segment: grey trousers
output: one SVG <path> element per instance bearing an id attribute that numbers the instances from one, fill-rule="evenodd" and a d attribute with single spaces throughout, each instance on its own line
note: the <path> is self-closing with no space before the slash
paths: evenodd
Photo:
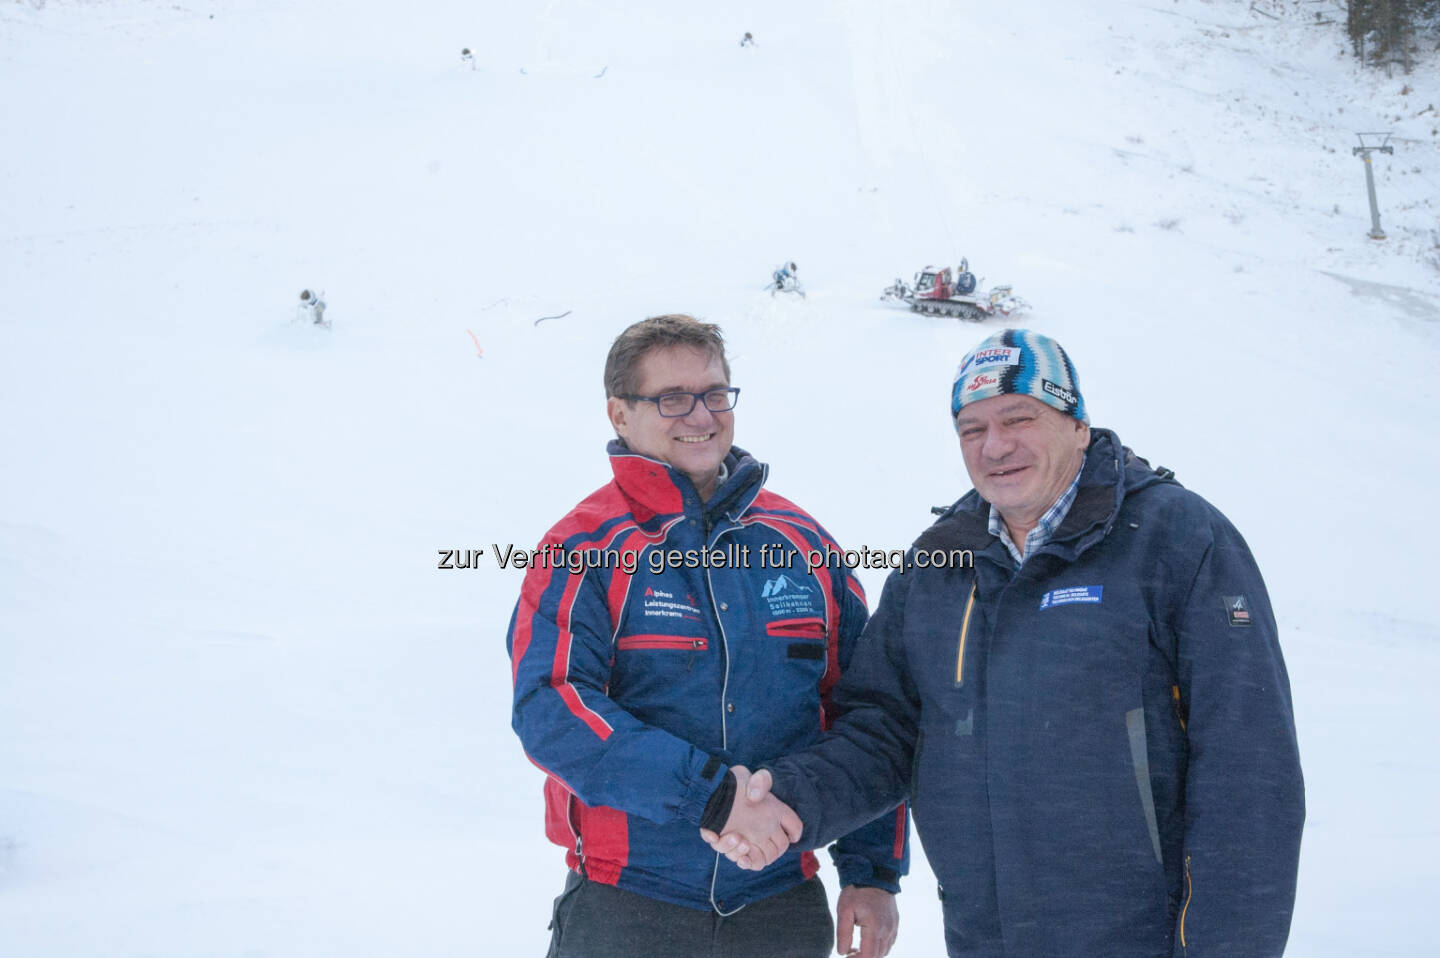
<path id="1" fill-rule="evenodd" d="M 656 900 L 586 879 L 572 872 L 554 906 L 551 944 L 546 958 L 828 958 L 834 945 L 834 927 L 824 886 L 818 878 L 811 878 L 794 889 L 751 904 L 729 917 Z"/>

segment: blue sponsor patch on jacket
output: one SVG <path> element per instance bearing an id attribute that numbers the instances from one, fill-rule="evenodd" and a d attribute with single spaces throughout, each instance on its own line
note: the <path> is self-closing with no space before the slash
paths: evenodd
<path id="1" fill-rule="evenodd" d="M 1053 607 L 1079 603 L 1098 604 L 1102 602 L 1103 585 L 1072 587 L 1054 590 L 1044 595 L 1039 606 L 1039 610 L 1045 610 Z"/>

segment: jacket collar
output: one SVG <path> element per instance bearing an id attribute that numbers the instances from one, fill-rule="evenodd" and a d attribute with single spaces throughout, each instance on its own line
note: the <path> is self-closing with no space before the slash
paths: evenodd
<path id="1" fill-rule="evenodd" d="M 761 489 L 768 473 L 768 467 L 739 447 L 733 445 L 725 460 L 728 476 L 709 501 L 702 503 L 697 490 L 688 476 L 662 461 L 634 452 L 618 439 L 609 441 L 607 449 L 616 483 L 626 498 L 637 522 L 643 524 L 657 517 L 671 517 L 681 513 L 706 520 L 707 528 L 723 517 L 735 518 L 748 509 Z"/>
<path id="2" fill-rule="evenodd" d="M 1050 551 L 1059 553 L 1066 559 L 1072 559 L 1106 534 L 1118 513 L 1126 492 L 1123 464 L 1125 456 L 1134 454 L 1121 445 L 1114 431 L 1094 428 L 1075 502 L 1047 546 L 1055 546 Z"/>

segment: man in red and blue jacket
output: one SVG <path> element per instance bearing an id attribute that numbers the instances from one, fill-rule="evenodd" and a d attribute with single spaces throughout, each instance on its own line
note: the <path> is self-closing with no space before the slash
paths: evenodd
<path id="1" fill-rule="evenodd" d="M 834 941 L 848 953 L 858 924 L 863 955 L 883 956 L 895 938 L 897 881 L 908 869 L 908 826 L 904 805 L 842 837 L 831 850 L 843 888 L 834 929 L 813 853 L 789 852 L 763 874 L 742 870 L 704 845 L 696 826 L 720 829 L 744 768 L 814 743 L 830 719 L 830 691 L 847 667 L 867 618 L 865 596 L 829 534 L 795 504 L 763 488 L 768 468 L 732 444 L 735 397 L 718 328 L 684 316 L 661 316 L 635 324 L 616 340 L 606 365 L 607 410 L 618 437 L 608 448 L 615 477 L 551 529 L 532 558 L 508 635 L 514 682 L 513 726 L 531 760 L 545 772 L 546 836 L 566 848 L 570 876 L 553 912 L 552 956 L 738 954 L 824 956 Z"/>

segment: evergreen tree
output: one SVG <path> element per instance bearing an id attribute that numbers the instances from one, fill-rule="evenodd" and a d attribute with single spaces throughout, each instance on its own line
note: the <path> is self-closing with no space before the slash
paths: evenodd
<path id="1" fill-rule="evenodd" d="M 1347 30 L 1355 55 L 1371 65 L 1388 67 L 1398 62 L 1408 74 L 1413 66 L 1412 55 L 1419 37 L 1434 37 L 1440 30 L 1440 0 L 1347 0 Z"/>

